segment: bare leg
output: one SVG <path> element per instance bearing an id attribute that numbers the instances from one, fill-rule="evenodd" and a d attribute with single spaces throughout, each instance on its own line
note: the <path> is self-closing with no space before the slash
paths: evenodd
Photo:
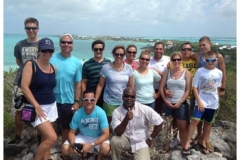
<path id="1" fill-rule="evenodd" d="M 62 143 L 64 143 L 68 138 L 68 134 L 70 130 L 71 129 L 62 129 Z"/>
<path id="2" fill-rule="evenodd" d="M 188 120 L 181 120 L 177 119 L 177 126 L 179 131 L 179 135 L 181 143 L 182 148 L 184 148 L 184 147 L 186 144 L 188 133 Z"/>
<path id="3" fill-rule="evenodd" d="M 98 159 L 96 160 L 102 160 L 103 156 L 108 155 L 110 151 L 110 145 L 106 143 L 102 143 L 104 144 L 101 144 L 100 149 L 98 156 Z"/>
<path id="4" fill-rule="evenodd" d="M 16 136 L 17 134 L 20 138 L 21 135 L 24 123 L 20 120 L 21 116 L 21 111 L 16 111 L 15 116 L 15 130 Z"/>
<path id="5" fill-rule="evenodd" d="M 199 122 L 199 120 L 192 119 L 192 120 L 188 128 L 188 131 L 187 140 L 183 149 L 188 149 L 189 148 L 191 139 L 195 129 Z"/>

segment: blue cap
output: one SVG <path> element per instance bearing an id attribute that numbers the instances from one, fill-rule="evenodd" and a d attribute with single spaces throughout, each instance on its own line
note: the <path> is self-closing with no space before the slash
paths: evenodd
<path id="1" fill-rule="evenodd" d="M 51 50 L 55 50 L 55 48 L 52 40 L 48 38 L 44 38 L 40 40 L 38 46 L 39 44 L 40 49 L 43 50 L 49 50 L 47 49 Z"/>

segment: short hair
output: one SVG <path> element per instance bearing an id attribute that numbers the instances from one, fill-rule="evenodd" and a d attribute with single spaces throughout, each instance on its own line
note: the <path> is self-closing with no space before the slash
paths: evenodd
<path id="1" fill-rule="evenodd" d="M 92 42 L 92 46 L 91 46 L 93 50 L 94 46 L 94 45 L 98 44 L 102 44 L 103 46 L 103 50 L 105 48 L 105 44 L 104 41 L 100 40 L 96 40 Z"/>
<path id="2" fill-rule="evenodd" d="M 125 47 L 122 45 L 118 45 L 114 47 L 112 51 L 112 54 L 114 54 L 117 49 L 122 49 L 124 52 L 125 55 Z"/>
<path id="3" fill-rule="evenodd" d="M 208 36 L 204 36 L 200 38 L 199 41 L 199 42 L 206 41 L 211 42 L 210 38 Z"/>
<path id="4" fill-rule="evenodd" d="M 183 42 L 185 43 L 181 44 L 180 49 L 185 45 L 190 45 L 192 49 L 192 44 L 189 42 Z"/>
<path id="5" fill-rule="evenodd" d="M 215 54 L 216 58 L 218 57 L 218 53 L 213 51 L 208 51 L 206 54 L 206 56 L 214 56 Z"/>
<path id="6" fill-rule="evenodd" d="M 181 58 L 182 58 L 182 54 L 180 52 L 176 51 L 172 53 L 170 57 L 171 60 L 173 57 L 177 55 L 178 56 Z"/>
<path id="7" fill-rule="evenodd" d="M 137 52 L 137 48 L 136 45 L 132 44 L 129 44 L 126 49 L 126 53 L 128 50 L 128 49 L 132 47 L 136 49 L 136 53 Z"/>
<path id="8" fill-rule="evenodd" d="M 25 19 L 24 24 L 26 27 L 27 23 L 34 23 L 38 26 L 36 27 L 39 27 L 39 23 L 37 19 L 32 17 L 28 17 L 30 18 Z"/>
<path id="9" fill-rule="evenodd" d="M 162 42 L 156 42 L 154 45 L 154 50 L 156 46 L 160 44 L 163 46 L 163 50 L 164 48 L 164 43 Z"/>
<path id="10" fill-rule="evenodd" d="M 95 98 L 95 91 L 93 90 L 85 90 L 83 93 L 83 97 L 85 97 L 85 95 L 89 93 L 93 93 Z"/>
<path id="11" fill-rule="evenodd" d="M 149 55 L 147 56 L 151 57 L 151 53 L 150 50 L 145 50 L 143 51 L 142 51 L 139 57 L 140 59 L 142 56 L 143 55 Z"/>

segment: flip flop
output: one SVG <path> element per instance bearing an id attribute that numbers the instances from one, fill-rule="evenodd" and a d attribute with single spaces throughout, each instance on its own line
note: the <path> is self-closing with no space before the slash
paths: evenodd
<path id="1" fill-rule="evenodd" d="M 203 154 L 209 154 L 209 150 L 201 144 L 198 142 L 198 144 L 201 149 Z"/>
<path id="2" fill-rule="evenodd" d="M 187 149 L 182 149 L 182 155 L 185 156 L 192 155 L 192 152 L 190 151 L 190 147 Z"/>

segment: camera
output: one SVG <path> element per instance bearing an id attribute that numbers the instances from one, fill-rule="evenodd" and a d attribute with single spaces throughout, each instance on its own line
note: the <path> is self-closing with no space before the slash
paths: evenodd
<path id="1" fill-rule="evenodd" d="M 22 95 L 15 95 L 14 99 L 15 105 L 14 104 L 15 109 L 17 109 L 21 108 L 24 102 L 25 97 Z"/>
<path id="2" fill-rule="evenodd" d="M 76 150 L 80 155 L 82 148 L 83 150 L 83 144 L 78 143 L 74 143 L 73 149 Z"/>

